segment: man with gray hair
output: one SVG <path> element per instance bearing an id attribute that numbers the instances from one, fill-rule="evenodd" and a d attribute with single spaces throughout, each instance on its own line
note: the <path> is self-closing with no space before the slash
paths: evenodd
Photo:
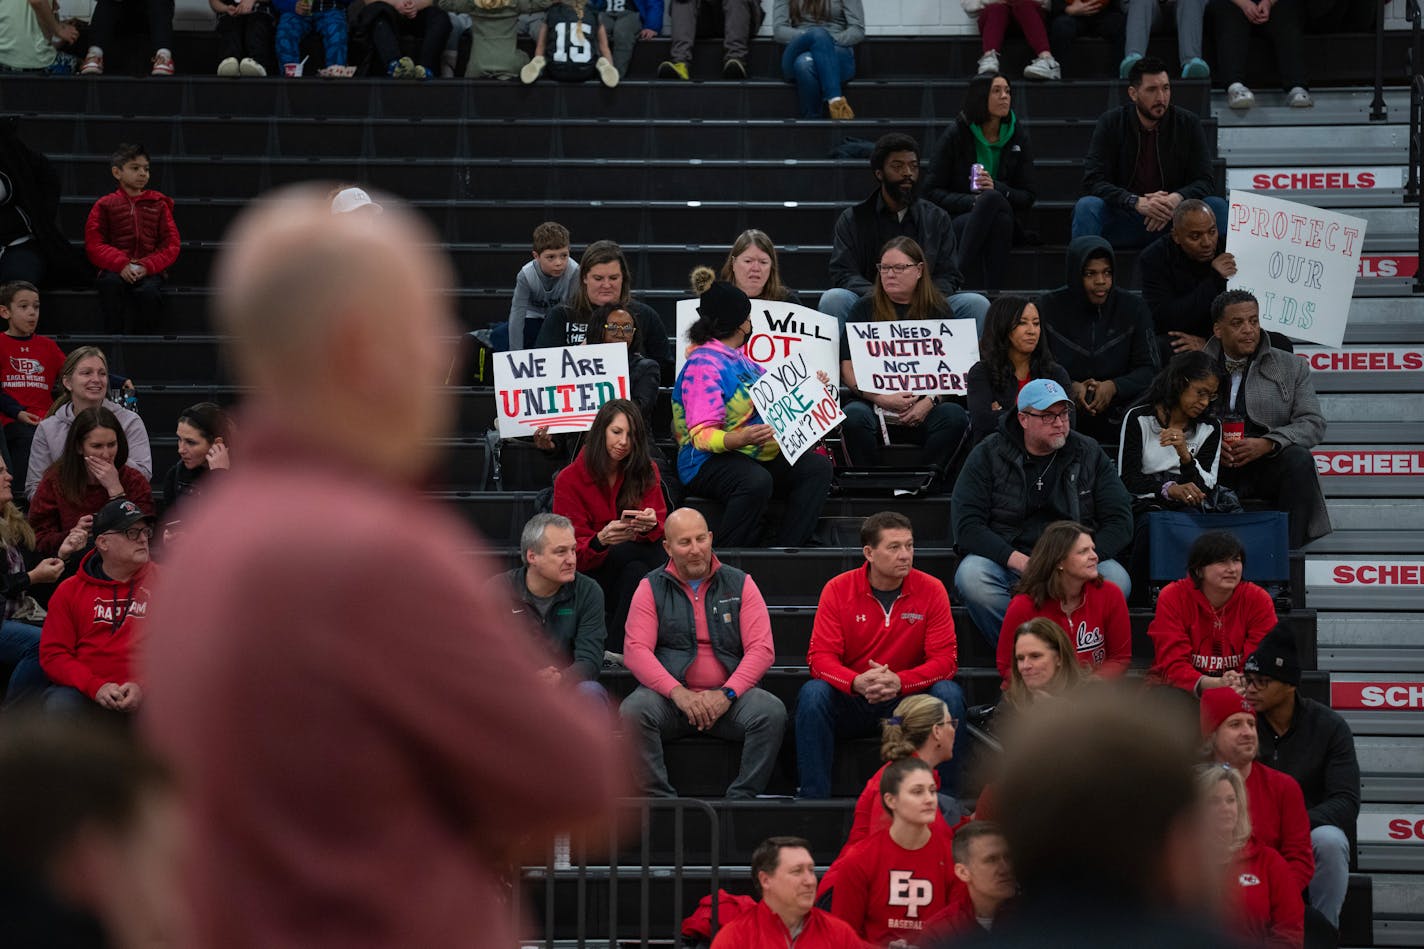
<path id="1" fill-rule="evenodd" d="M 1215 215 L 1209 206 L 1201 199 L 1186 199 L 1179 204 L 1172 215 L 1170 240 L 1153 241 L 1138 256 L 1138 282 L 1153 319 L 1161 362 L 1164 366 L 1175 353 L 1202 349 L 1211 335 L 1211 304 L 1237 270 L 1234 256 L 1225 251 L 1226 236 L 1219 232 Z"/>
<path id="2" fill-rule="evenodd" d="M 596 581 L 576 571 L 577 548 L 574 529 L 568 518 L 557 514 L 538 513 L 527 522 L 520 537 L 522 565 L 498 578 L 513 600 L 512 613 L 529 617 L 543 632 L 547 644 L 562 661 L 562 666 L 550 664 L 540 669 L 540 676 L 547 682 L 575 681 L 579 690 L 606 699 L 606 692 L 598 682 L 606 637 L 603 594 Z"/>

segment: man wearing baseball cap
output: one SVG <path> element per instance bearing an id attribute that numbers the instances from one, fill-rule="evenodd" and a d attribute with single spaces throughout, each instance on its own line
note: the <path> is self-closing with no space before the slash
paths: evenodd
<path id="1" fill-rule="evenodd" d="M 1001 625 L 1016 584 L 1042 531 L 1055 520 L 1077 521 L 1093 532 L 1102 576 L 1128 594 L 1131 586 L 1126 569 L 1112 559 L 1127 547 L 1132 535 L 1131 497 L 1098 442 L 1069 429 L 1072 399 L 1057 381 L 1037 378 L 1020 389 L 1016 413 L 1004 413 L 997 430 L 972 450 L 955 484 L 952 506 L 954 538 L 962 557 L 954 583 L 979 631 L 993 644 L 997 644 Z"/>
<path id="2" fill-rule="evenodd" d="M 1294 638 L 1283 624 L 1269 632 L 1255 652 L 1247 657 L 1244 667 L 1246 701 L 1254 708 L 1260 744 L 1259 760 L 1295 779 L 1304 796 L 1316 866 L 1309 890 L 1309 903 L 1337 928 L 1348 884 L 1350 851 L 1360 807 L 1360 774 L 1353 736 L 1346 720 L 1327 706 L 1298 694 L 1301 671 Z"/>
<path id="3" fill-rule="evenodd" d="M 65 712 L 89 708 L 91 701 L 107 711 L 135 712 L 143 696 L 136 680 L 134 660 L 146 626 L 150 588 L 157 573 L 149 558 L 154 519 L 130 500 L 120 499 L 107 503 L 93 519 L 94 548 L 82 560 L 77 574 L 59 584 L 51 598 L 41 635 L 39 651 L 41 666 L 53 684 L 45 693 L 45 706 L 48 711 Z"/>

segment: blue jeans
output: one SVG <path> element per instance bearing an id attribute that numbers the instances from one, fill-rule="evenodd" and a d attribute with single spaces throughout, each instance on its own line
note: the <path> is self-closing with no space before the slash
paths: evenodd
<path id="1" fill-rule="evenodd" d="M 981 294 L 972 292 L 959 292 L 949 296 L 947 300 L 953 319 L 975 319 L 977 335 L 982 337 L 985 319 L 990 304 L 988 298 Z M 843 288 L 833 288 L 823 292 L 818 303 L 819 312 L 838 318 L 843 334 L 848 314 L 862 295 Z"/>
<path id="2" fill-rule="evenodd" d="M 911 427 L 895 425 L 887 418 L 893 441 L 909 441 L 923 448 L 920 465 L 934 467 L 942 474 L 948 471 L 952 460 L 957 453 L 969 428 L 969 418 L 963 407 L 955 403 L 943 402 L 932 407 L 920 426 Z M 863 466 L 880 465 L 883 455 L 883 440 L 874 407 L 867 402 L 856 399 L 846 401 L 843 409 L 847 417 L 842 427 L 842 437 L 852 464 Z"/>
<path id="3" fill-rule="evenodd" d="M 71 715 L 80 715 L 92 712 L 99 708 L 90 698 L 77 689 L 67 686 L 51 685 L 43 693 L 44 711 L 48 714 L 64 716 Z"/>
<path id="4" fill-rule="evenodd" d="M 800 689 L 797 697 L 795 727 L 799 785 L 798 796 L 807 799 L 824 799 L 830 797 L 832 767 L 837 739 L 860 738 L 880 734 L 883 719 L 891 715 L 903 696 L 873 705 L 860 695 L 843 693 L 824 680 L 810 679 Z M 953 680 L 942 680 L 933 684 L 927 692 L 945 703 L 951 716 L 962 722 L 966 708 L 964 693 Z M 953 758 L 938 767 L 942 790 L 953 796 L 958 790 L 958 762 L 966 744 L 967 728 L 956 729 Z"/>
<path id="5" fill-rule="evenodd" d="M 1012 596 L 1012 591 L 1019 581 L 1020 574 L 985 557 L 971 554 L 965 556 L 958 565 L 954 579 L 954 585 L 973 622 L 990 645 L 996 647 L 1005 615 Z M 1125 598 L 1130 594 L 1131 586 L 1128 572 L 1114 560 L 1103 560 L 1098 563 L 1099 574 L 1121 589 Z"/>
<path id="6" fill-rule="evenodd" d="M 39 696 L 50 683 L 39 666 L 38 651 L 41 629 L 23 622 L 9 620 L 0 625 L 0 666 L 10 666 L 11 670 L 7 688 L 0 691 L 6 707 Z"/>
<path id="7" fill-rule="evenodd" d="M 1349 878 L 1350 844 L 1344 831 L 1333 825 L 1321 825 L 1311 830 L 1311 840 L 1316 862 L 1314 875 L 1308 889 L 1309 904 L 1323 915 L 1338 929 L 1340 912 L 1346 896 Z"/>
<path id="8" fill-rule="evenodd" d="M 1144 217 L 1132 209 L 1109 208 L 1102 199 L 1092 196 L 1083 196 L 1075 203 L 1071 225 L 1071 236 L 1075 238 L 1087 235 L 1103 236 L 1114 248 L 1129 248 L 1142 247 L 1170 233 L 1170 226 L 1156 232 L 1147 231 Z M 1212 210 L 1220 232 L 1225 234 L 1228 224 L 1228 205 L 1223 198 L 1213 195 L 1202 199 Z"/>
<path id="9" fill-rule="evenodd" d="M 800 117 L 813 119 L 822 117 L 823 104 L 842 95 L 842 84 L 850 80 L 855 74 L 855 58 L 851 47 L 837 45 L 828 32 L 822 27 L 811 27 L 795 38 L 783 51 L 782 69 L 785 80 L 796 82 Z"/>

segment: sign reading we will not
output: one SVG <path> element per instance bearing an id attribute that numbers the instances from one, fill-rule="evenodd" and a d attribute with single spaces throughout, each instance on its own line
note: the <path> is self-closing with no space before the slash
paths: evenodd
<path id="1" fill-rule="evenodd" d="M 845 420 L 834 382 L 829 385 L 821 383 L 804 351 L 767 366 L 765 374 L 750 386 L 749 393 L 763 421 L 769 425 L 786 461 L 793 464 L 820 439 Z"/>
<path id="2" fill-rule="evenodd" d="M 847 323 L 845 328 L 857 388 L 864 392 L 881 394 L 911 392 L 921 395 L 951 395 L 967 393 L 966 374 L 979 359 L 977 328 L 974 319 L 960 320 L 914 320 Z"/>
<path id="3" fill-rule="evenodd" d="M 813 373 L 818 370 L 825 371 L 834 380 L 839 378 L 839 349 L 840 327 L 836 318 L 806 307 L 786 302 L 754 299 L 750 316 L 752 333 L 741 349 L 752 361 L 765 366 L 799 353 L 805 353 Z M 686 349 L 689 343 L 688 331 L 698 317 L 698 299 L 684 299 L 677 302 L 677 349 L 675 370 L 680 372 L 686 360 Z"/>
<path id="4" fill-rule="evenodd" d="M 599 408 L 613 398 L 628 398 L 629 387 L 627 346 L 620 342 L 593 345 L 523 350 L 499 353 L 494 356 L 497 422 L 501 438 L 531 436 L 537 428 L 544 427 L 551 432 L 585 431 L 590 428 Z"/>

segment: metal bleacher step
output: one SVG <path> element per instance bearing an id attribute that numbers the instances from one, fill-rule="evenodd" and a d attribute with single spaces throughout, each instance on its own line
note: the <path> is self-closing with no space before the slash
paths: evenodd
<path id="1" fill-rule="evenodd" d="M 1424 626 L 1415 612 L 1362 612 L 1334 611 L 1317 614 L 1317 646 L 1319 668 L 1336 674 L 1373 672 L 1401 674 L 1424 673 Z"/>
<path id="2" fill-rule="evenodd" d="M 1424 804 L 1424 737 L 1410 736 L 1356 736 L 1356 749 L 1361 771 L 1361 792 L 1363 801 L 1375 803 L 1397 803 Z"/>

